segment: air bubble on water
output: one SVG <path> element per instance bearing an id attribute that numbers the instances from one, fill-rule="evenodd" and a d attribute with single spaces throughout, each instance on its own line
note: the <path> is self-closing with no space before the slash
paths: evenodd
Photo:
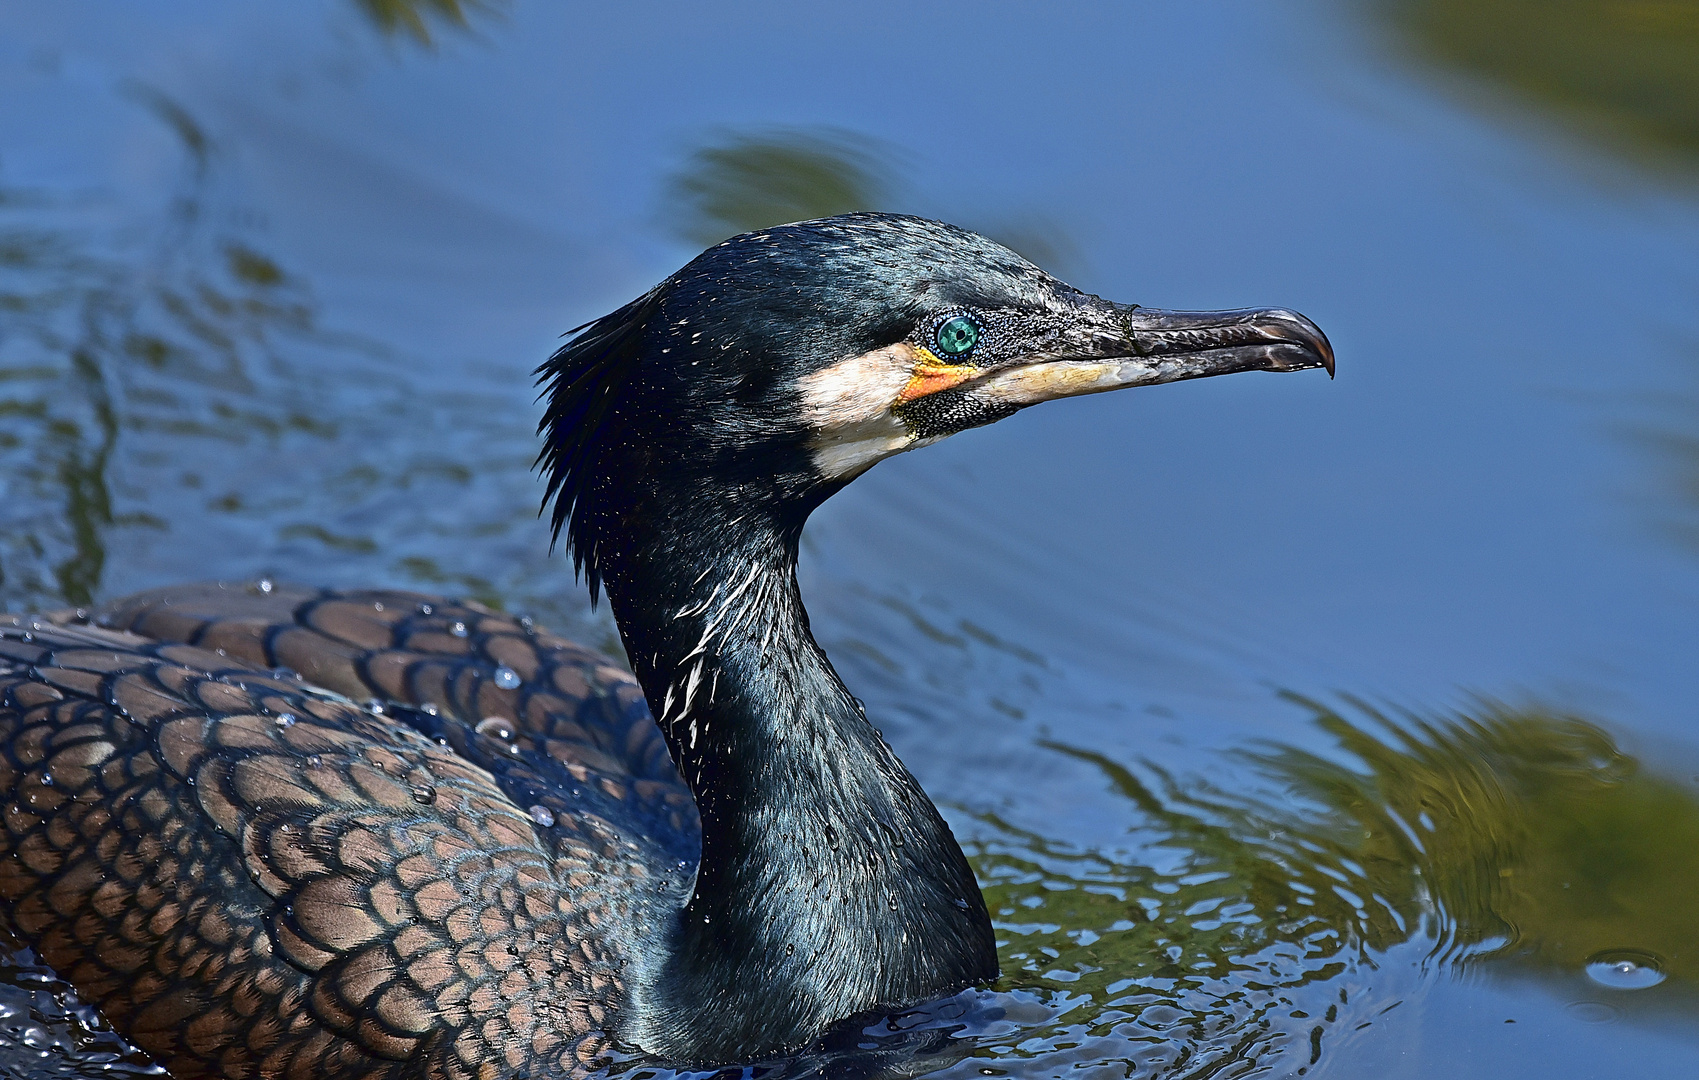
<path id="1" fill-rule="evenodd" d="M 556 819 L 552 811 L 543 805 L 532 805 L 527 809 L 534 822 L 546 828 L 554 826 Z"/>
<path id="2" fill-rule="evenodd" d="M 306 763 L 308 767 L 315 768 L 322 766 L 322 757 L 317 754 L 311 754 L 306 759 Z"/>
<path id="3" fill-rule="evenodd" d="M 1603 1002 L 1582 1000 L 1569 1003 L 1565 1008 L 1565 1012 L 1575 1020 L 1590 1024 L 1612 1024 L 1621 1018 L 1621 1012 L 1617 1007 Z"/>
<path id="4" fill-rule="evenodd" d="M 414 785 L 410 790 L 410 794 L 414 801 L 422 805 L 430 805 L 434 803 L 437 797 L 437 791 L 433 786 L 426 784 Z"/>
<path id="5" fill-rule="evenodd" d="M 50 787 L 54 785 L 54 780 L 50 772 L 43 772 L 40 781 L 42 785 Z"/>
<path id="6" fill-rule="evenodd" d="M 469 632 L 466 622 L 457 620 L 450 625 L 449 632 L 454 636 L 460 638 L 464 638 L 468 636 Z"/>
<path id="7" fill-rule="evenodd" d="M 293 714 L 285 712 L 278 715 L 275 719 L 276 725 L 281 728 L 286 728 L 295 724 L 297 719 Z"/>
<path id="8" fill-rule="evenodd" d="M 499 717 L 489 716 L 480 721 L 475 727 L 475 731 L 479 734 L 506 741 L 512 739 L 515 731 L 509 721 Z"/>
<path id="9" fill-rule="evenodd" d="M 423 615 L 431 615 L 434 609 L 430 603 L 420 603 L 418 606 L 418 612 Z"/>
<path id="10" fill-rule="evenodd" d="M 269 579 L 261 578 L 256 583 L 256 587 L 261 594 L 270 594 L 274 589 L 274 582 Z"/>
<path id="11" fill-rule="evenodd" d="M 375 714 L 381 715 L 385 713 L 384 701 L 374 698 L 368 700 L 366 703 L 367 710 Z"/>
<path id="12" fill-rule="evenodd" d="M 426 703 L 421 706 L 419 710 L 432 717 L 439 715 L 439 709 L 434 703 Z"/>
<path id="13" fill-rule="evenodd" d="M 1642 950 L 1618 949 L 1597 953 L 1588 960 L 1585 966 L 1586 973 L 1594 982 L 1613 989 L 1626 990 L 1645 989 L 1662 983 L 1666 977 L 1661 959 Z"/>
<path id="14" fill-rule="evenodd" d="M 493 681 L 499 689 L 514 689 L 521 685 L 522 680 L 516 671 L 510 667 L 504 665 L 496 668 Z"/>

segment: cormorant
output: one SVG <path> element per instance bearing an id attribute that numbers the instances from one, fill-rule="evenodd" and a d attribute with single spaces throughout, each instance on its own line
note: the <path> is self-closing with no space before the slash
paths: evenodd
<path id="1" fill-rule="evenodd" d="M 993 930 L 970 868 L 941 816 L 864 715 L 812 637 L 795 578 L 799 538 L 811 510 L 881 459 L 1055 398 L 1248 370 L 1332 369 L 1332 349 L 1313 323 L 1287 310 L 1179 313 L 1108 302 L 1064 284 L 998 244 L 948 225 L 902 215 L 855 214 L 749 232 L 713 247 L 635 301 L 577 330 L 538 372 L 547 402 L 541 457 L 555 527 L 593 595 L 605 589 L 637 680 L 597 654 L 477 604 L 391 591 L 328 592 L 261 583 L 168 588 L 83 614 L 0 619 L 0 910 L 8 927 L 177 1078 L 479 1078 L 583 1075 L 620 1046 L 681 1066 L 741 1062 L 798 1047 L 844 1019 L 912 1004 L 997 977 Z"/>

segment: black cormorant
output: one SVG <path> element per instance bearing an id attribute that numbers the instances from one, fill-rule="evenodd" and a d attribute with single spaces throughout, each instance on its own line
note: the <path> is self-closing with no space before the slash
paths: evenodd
<path id="1" fill-rule="evenodd" d="M 478 605 L 391 591 L 333 593 L 262 583 L 167 589 L 117 602 L 87 617 L 7 618 L 0 627 L 0 783 L 8 792 L 0 838 L 0 909 L 6 926 L 178 1078 L 542 1077 L 584 1074 L 621 1046 L 676 1065 L 738 1062 L 799 1047 L 843 1019 L 938 997 L 998 975 L 992 927 L 968 863 L 933 804 L 881 739 L 811 636 L 795 578 L 799 538 L 810 511 L 877 461 L 1054 398 L 1240 371 L 1333 367 L 1329 343 L 1310 321 L 1283 309 L 1186 314 L 1111 303 L 1061 283 L 1002 246 L 948 225 L 899 215 L 857 214 L 746 233 L 710 249 L 636 301 L 578 330 L 539 371 L 547 403 L 541 458 L 556 526 L 593 595 L 605 589 L 637 679 L 592 652 Z"/>

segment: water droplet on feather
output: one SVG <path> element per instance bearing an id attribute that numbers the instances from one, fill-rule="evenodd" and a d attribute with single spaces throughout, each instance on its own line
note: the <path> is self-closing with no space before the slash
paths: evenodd
<path id="1" fill-rule="evenodd" d="M 510 722 L 503 718 L 491 716 L 483 719 L 475 727 L 475 731 L 479 734 L 505 741 L 513 739 L 514 730 Z"/>

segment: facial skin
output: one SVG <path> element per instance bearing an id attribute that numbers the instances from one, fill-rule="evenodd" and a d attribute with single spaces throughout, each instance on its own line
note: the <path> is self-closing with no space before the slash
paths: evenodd
<path id="1" fill-rule="evenodd" d="M 1246 370 L 1283 371 L 1332 366 L 1332 351 L 1321 332 L 1301 316 L 1280 309 L 1219 312 L 1172 312 L 1114 304 L 1058 284 L 1055 304 L 1036 311 L 954 309 L 920 321 L 906 340 L 833 363 L 798 379 L 815 468 L 826 479 L 847 481 L 886 457 L 936 441 L 954 432 L 989 423 L 1041 401 Z"/>

